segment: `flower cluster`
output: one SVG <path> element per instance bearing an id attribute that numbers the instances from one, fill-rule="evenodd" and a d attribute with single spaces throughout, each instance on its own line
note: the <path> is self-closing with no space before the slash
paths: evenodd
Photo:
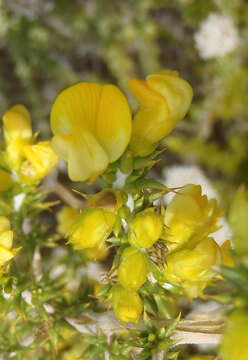
<path id="1" fill-rule="evenodd" d="M 129 82 L 129 87 L 142 106 L 135 116 L 132 122 L 130 109 L 126 97 L 115 85 L 100 85 L 96 83 L 79 83 L 68 88 L 61 92 L 55 100 L 51 113 L 51 126 L 54 136 L 52 141 L 53 147 L 60 157 L 68 163 L 68 174 L 73 181 L 94 180 L 107 169 L 108 165 L 119 159 L 129 145 L 134 156 L 145 156 L 150 154 L 156 147 L 159 141 L 171 131 L 179 120 L 183 119 L 190 105 L 192 98 L 192 87 L 174 71 L 166 70 L 147 77 L 146 81 L 134 79 Z"/>

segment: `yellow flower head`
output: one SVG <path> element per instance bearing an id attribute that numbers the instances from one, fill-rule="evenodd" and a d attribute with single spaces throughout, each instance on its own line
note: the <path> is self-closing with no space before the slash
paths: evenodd
<path id="1" fill-rule="evenodd" d="M 192 99 L 193 93 L 192 89 L 188 82 L 181 78 L 176 71 L 165 70 L 149 76 L 145 80 L 135 79 L 130 80 L 128 84 L 131 91 L 137 99 L 141 106 L 134 119 L 133 125 L 132 136 L 130 146 L 134 154 L 140 156 L 145 156 L 151 153 L 156 147 L 158 142 L 174 128 L 177 122 L 183 118 L 188 110 Z"/>
<path id="2" fill-rule="evenodd" d="M 141 299 L 136 292 L 126 290 L 126 289 L 119 285 L 117 285 L 112 288 L 112 297 L 113 309 L 116 316 L 120 321 L 125 323 L 129 322 L 134 323 L 138 323 L 141 314 L 143 310 L 143 304 Z"/>
<path id="3" fill-rule="evenodd" d="M 82 249 L 93 248 L 99 246 L 108 236 L 111 232 L 113 228 L 116 219 L 116 215 L 112 212 L 99 208 L 88 208 L 83 210 L 76 221 L 73 225 L 69 233 L 69 242 L 73 245 L 74 249 Z"/>
<path id="4" fill-rule="evenodd" d="M 22 153 L 22 149 L 23 145 L 29 144 L 32 138 L 32 134 L 31 123 L 30 115 L 27 109 L 22 105 L 15 105 L 3 114 L 3 125 L 4 137 L 6 145 L 6 149 L 5 160 L 7 164 L 11 169 L 18 170 L 19 166 L 20 166 L 23 154 Z"/>
<path id="5" fill-rule="evenodd" d="M 244 310 L 235 310 L 228 319 L 227 325 L 222 340 L 219 354 L 222 360 L 247 360 L 248 358 L 247 346 L 248 334 L 248 312 Z"/>
<path id="6" fill-rule="evenodd" d="M 26 159 L 21 166 L 21 175 L 24 182 L 31 182 L 35 181 L 40 180 L 46 176 L 58 162 L 58 157 L 53 150 L 50 145 L 50 141 L 42 141 L 32 145 L 25 145 L 22 150 L 23 154 Z"/>
<path id="7" fill-rule="evenodd" d="M 105 189 L 95 194 L 87 196 L 88 202 L 88 206 L 91 207 L 100 207 L 110 211 L 114 211 L 115 212 L 119 210 L 122 206 L 125 200 L 124 195 L 120 190 L 109 188 L 110 189 L 106 188 Z"/>
<path id="8" fill-rule="evenodd" d="M 17 249 L 10 249 L 12 248 L 13 238 L 13 231 L 11 231 L 10 226 L 9 220 L 4 216 L 0 216 L 0 266 L 2 266 L 6 263 L 13 258 L 17 251 Z"/>
<path id="9" fill-rule="evenodd" d="M 218 222 L 221 212 L 217 207 L 217 203 L 215 199 L 208 199 L 206 195 L 201 195 L 201 186 L 189 184 L 185 186 L 179 191 L 177 193 L 169 203 L 165 211 L 164 222 L 166 229 L 163 237 L 168 243 L 169 249 L 175 249 L 184 246 L 192 245 L 196 243 L 218 229 Z"/>
<path id="10" fill-rule="evenodd" d="M 165 270 L 165 274 L 168 281 L 175 284 L 181 285 L 187 296 L 193 298 L 201 296 L 204 289 L 216 275 L 212 267 L 221 263 L 221 252 L 219 247 L 215 241 L 211 238 L 205 238 L 198 245 L 191 249 L 180 250 L 172 253 L 166 258 Z"/>
<path id="11" fill-rule="evenodd" d="M 119 89 L 113 85 L 102 85 L 94 83 L 81 82 L 70 87 L 61 92 L 56 99 L 53 105 L 51 113 L 51 126 L 54 136 L 52 143 L 54 149 L 62 159 L 68 162 L 68 172 L 71 179 L 75 181 L 94 180 L 97 176 L 105 171 L 109 163 L 116 161 L 122 154 L 126 148 L 129 142 L 131 134 L 131 116 L 129 106 L 125 97 Z"/>
<path id="12" fill-rule="evenodd" d="M 121 262 L 118 269 L 118 278 L 121 285 L 126 289 L 130 291 L 136 291 L 145 283 L 148 272 L 147 262 L 144 254 L 139 250 L 131 246 L 125 249 L 122 254 L 121 258 Z"/>
<path id="13" fill-rule="evenodd" d="M 154 208 L 149 208 L 140 212 L 131 220 L 130 224 L 130 230 L 128 236 L 128 241 L 132 244 L 138 247 L 143 248 L 148 248 L 152 246 L 159 238 L 162 232 L 163 226 L 163 219 L 161 215 L 156 213 Z"/>
<path id="14" fill-rule="evenodd" d="M 63 206 L 58 212 L 56 216 L 58 224 L 57 226 L 57 230 L 62 236 L 66 237 L 70 231 L 73 223 L 75 223 L 77 219 L 79 216 L 79 212 L 75 209 L 69 206 Z"/>

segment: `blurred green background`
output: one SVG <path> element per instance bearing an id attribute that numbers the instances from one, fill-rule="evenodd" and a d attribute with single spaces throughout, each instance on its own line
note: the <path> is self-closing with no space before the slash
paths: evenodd
<path id="1" fill-rule="evenodd" d="M 0 110 L 2 114 L 12 104 L 23 103 L 28 107 L 32 114 L 35 129 L 45 136 L 49 135 L 49 111 L 55 95 L 62 89 L 78 81 L 95 81 L 116 83 L 126 92 L 126 81 L 133 76 L 144 77 L 148 74 L 166 68 L 175 69 L 192 84 L 194 91 L 193 105 L 187 117 L 165 141 L 167 150 L 161 163 L 161 167 L 171 164 L 190 163 L 198 164 L 204 169 L 223 195 L 224 202 L 228 202 L 233 190 L 241 183 L 247 183 L 248 149 L 248 49 L 248 2 L 244 0 L 75 0 L 0 0 Z"/>

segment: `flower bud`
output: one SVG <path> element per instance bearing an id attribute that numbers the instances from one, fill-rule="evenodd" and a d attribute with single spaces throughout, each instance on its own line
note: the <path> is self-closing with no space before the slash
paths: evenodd
<path id="1" fill-rule="evenodd" d="M 12 248 L 13 238 L 13 231 L 10 230 L 10 224 L 8 219 L 4 216 L 0 216 L 0 266 L 2 266 L 14 257 L 18 249 L 10 249 Z"/>
<path id="2" fill-rule="evenodd" d="M 70 231 L 71 228 L 73 223 L 76 222 L 76 221 L 79 216 L 79 212 L 75 209 L 69 206 L 63 206 L 58 212 L 56 216 L 58 224 L 57 226 L 57 230 L 62 236 L 66 237 Z"/>
<path id="3" fill-rule="evenodd" d="M 229 221 L 231 225 L 234 232 L 234 239 L 233 239 L 235 247 L 238 252 L 242 254 L 248 254 L 248 243 L 247 239 L 248 229 L 248 191 L 244 186 L 240 186 L 236 193 L 233 201 L 230 208 L 229 215 Z"/>
<path id="4" fill-rule="evenodd" d="M 123 252 L 121 256 L 121 262 L 119 266 L 118 273 L 118 278 L 121 285 L 126 289 L 130 291 L 136 291 L 145 283 L 148 272 L 147 262 L 145 256 L 142 252 L 135 248 L 131 246 L 131 247 L 126 248 Z"/>
<path id="5" fill-rule="evenodd" d="M 5 158 L 6 162 L 11 169 L 18 170 L 22 159 L 22 149 L 23 145 L 30 143 L 32 136 L 31 122 L 30 115 L 27 109 L 22 105 L 15 105 L 5 112 L 3 116 L 3 125 L 4 137 L 6 145 L 6 151 Z"/>
<path id="6" fill-rule="evenodd" d="M 128 85 L 131 91 L 140 103 L 141 107 L 135 116 L 133 123 L 132 135 L 130 145 L 132 151 L 135 155 L 142 156 L 147 156 L 154 150 L 160 140 L 170 132 L 175 127 L 177 122 L 183 118 L 188 110 L 192 99 L 193 93 L 192 89 L 188 82 L 181 78 L 176 71 L 165 70 L 158 73 L 150 75 L 145 80 L 133 79 L 129 81 Z"/>
<path id="7" fill-rule="evenodd" d="M 70 231 L 69 236 L 69 241 L 75 249 L 80 249 L 93 248 L 97 246 L 103 242 L 108 236 L 111 232 L 113 228 L 116 218 L 115 214 L 100 208 L 87 208 L 80 214 L 77 220 L 73 225 Z"/>
<path id="8" fill-rule="evenodd" d="M 121 322 L 125 322 L 138 323 L 141 314 L 143 310 L 143 304 L 141 299 L 137 293 L 132 291 L 129 291 L 118 285 L 112 288 L 112 297 L 113 309 L 116 316 Z"/>
<path id="9" fill-rule="evenodd" d="M 220 249 L 216 242 L 211 238 L 207 238 L 202 240 L 199 244 L 192 249 L 179 250 L 172 253 L 166 258 L 165 271 L 165 275 L 168 281 L 172 283 L 181 285 L 186 295 L 190 298 L 201 296 L 204 289 L 216 275 L 212 267 L 221 263 L 221 254 Z"/>
<path id="10" fill-rule="evenodd" d="M 186 246 L 191 246 L 197 243 L 202 239 L 207 237 L 210 233 L 215 232 L 218 228 L 218 222 L 221 212 L 217 207 L 217 203 L 215 199 L 208 199 L 206 195 L 201 195 L 201 188 L 199 185 L 187 184 L 175 194 L 173 198 L 169 203 L 165 211 L 164 217 L 165 231 L 163 238 L 168 242 L 167 247 L 172 250 Z"/>
<path id="11" fill-rule="evenodd" d="M 149 248 L 159 239 L 163 229 L 163 219 L 161 215 L 156 213 L 154 208 L 149 208 L 140 212 L 131 220 L 130 225 L 130 230 L 128 236 L 128 241 L 132 244 L 138 247 L 143 248 Z"/>
<path id="12" fill-rule="evenodd" d="M 244 310 L 236 310 L 229 316 L 220 347 L 219 354 L 222 360 L 247 360 L 247 350 L 248 328 L 248 312 Z"/>
<path id="13" fill-rule="evenodd" d="M 58 162 L 58 157 L 52 149 L 48 141 L 42 141 L 32 145 L 25 145 L 22 150 L 24 155 L 27 160 L 22 163 L 21 169 L 21 173 L 23 181 L 28 183 L 33 181 L 40 180 L 48 174 L 51 170 Z"/>

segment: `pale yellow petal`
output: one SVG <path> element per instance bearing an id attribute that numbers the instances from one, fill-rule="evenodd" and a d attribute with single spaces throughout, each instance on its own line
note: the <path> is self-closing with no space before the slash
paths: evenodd
<path id="1" fill-rule="evenodd" d="M 51 116 L 51 126 L 52 130 L 55 134 L 68 135 L 73 133 L 76 129 L 82 132 L 84 128 L 89 131 L 94 131 L 102 90 L 104 86 L 96 83 L 80 82 L 63 90 L 57 97 L 52 107 Z"/>
<path id="2" fill-rule="evenodd" d="M 129 142 L 131 134 L 131 115 L 129 106 L 125 96 L 123 94 L 115 85 L 105 85 L 102 90 L 97 119 L 96 126 L 96 136 L 108 155 L 110 162 L 113 162 L 119 158 L 125 150 Z"/>
<path id="3" fill-rule="evenodd" d="M 7 249 L 11 249 L 13 242 L 13 231 L 9 230 L 5 231 L 1 233 L 0 234 L 0 245 L 1 247 L 5 247 Z"/>

